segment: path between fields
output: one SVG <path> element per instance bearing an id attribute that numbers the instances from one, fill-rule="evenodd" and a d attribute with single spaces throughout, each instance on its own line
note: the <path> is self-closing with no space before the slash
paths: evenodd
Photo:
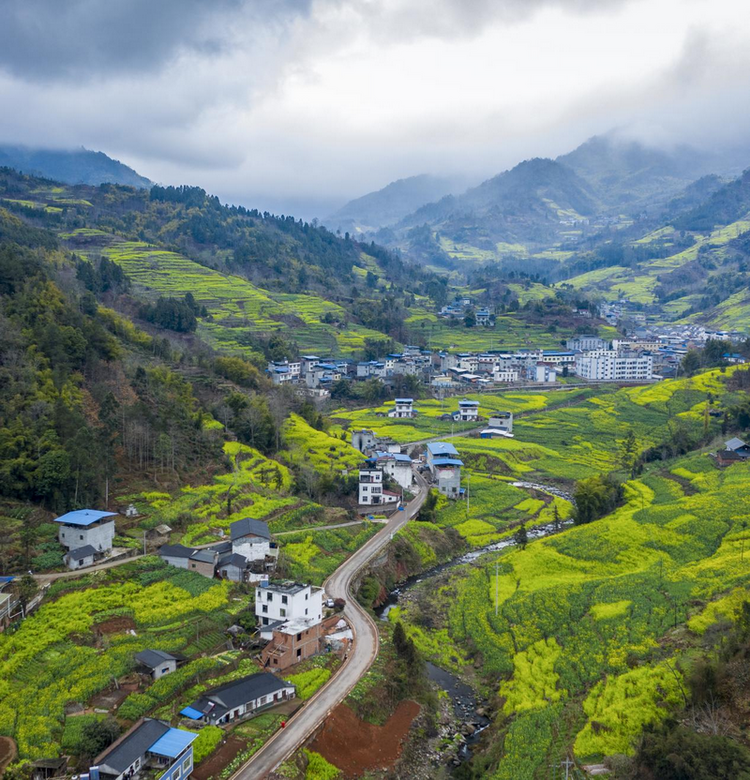
<path id="1" fill-rule="evenodd" d="M 279 730 L 230 780 L 258 780 L 271 772 L 307 740 L 325 720 L 334 708 L 344 700 L 354 686 L 367 671 L 376 657 L 379 647 L 378 631 L 372 619 L 364 608 L 353 598 L 352 585 L 361 569 L 374 557 L 384 549 L 396 533 L 418 512 L 428 493 L 427 481 L 419 474 L 415 473 L 418 486 L 417 495 L 403 510 L 394 514 L 380 531 L 349 557 L 323 584 L 328 597 L 345 599 L 346 605 L 344 612 L 354 633 L 354 641 L 348 657 L 340 669 L 307 703 L 301 710 L 288 721 L 285 728 Z"/>

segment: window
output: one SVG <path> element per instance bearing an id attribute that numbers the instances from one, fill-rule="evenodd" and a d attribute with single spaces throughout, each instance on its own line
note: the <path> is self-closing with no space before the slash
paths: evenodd
<path id="1" fill-rule="evenodd" d="M 263 625 L 267 625 L 269 624 L 269 620 L 267 617 L 263 617 L 262 619 Z"/>
<path id="2" fill-rule="evenodd" d="M 80 540 L 83 540 L 84 539 L 84 535 L 81 534 L 79 537 Z"/>
<path id="3" fill-rule="evenodd" d="M 272 602 L 273 600 L 273 594 L 269 592 L 268 594 L 267 592 L 267 602 Z"/>
<path id="4" fill-rule="evenodd" d="M 305 596 L 305 600 L 308 600 L 308 595 L 306 592 Z"/>
<path id="5" fill-rule="evenodd" d="M 183 774 L 190 771 L 192 768 L 192 756 L 187 756 L 183 762 L 182 767 Z"/>
<path id="6" fill-rule="evenodd" d="M 161 674 L 166 674 L 169 672 L 169 668 L 167 667 L 161 669 Z"/>
<path id="7" fill-rule="evenodd" d="M 308 613 L 308 608 L 305 608 L 304 613 L 306 616 Z"/>
<path id="8" fill-rule="evenodd" d="M 297 652 L 297 658 L 300 658 L 301 656 L 301 649 L 298 649 Z"/>
<path id="9" fill-rule="evenodd" d="M 273 659 L 273 664 L 276 665 L 278 664 L 278 659 L 276 658 Z"/>
<path id="10" fill-rule="evenodd" d="M 283 605 L 288 603 L 288 597 L 285 595 L 283 595 L 281 599 Z"/>
<path id="11" fill-rule="evenodd" d="M 268 606 L 265 604 L 263 604 L 262 607 L 262 611 L 263 613 L 267 613 L 268 611 Z"/>
<path id="12" fill-rule="evenodd" d="M 282 608 L 280 610 L 280 616 L 282 617 L 286 617 L 286 609 Z"/>
<path id="13" fill-rule="evenodd" d="M 298 641 L 301 640 L 302 634 L 300 633 L 298 633 L 296 637 L 297 642 Z"/>

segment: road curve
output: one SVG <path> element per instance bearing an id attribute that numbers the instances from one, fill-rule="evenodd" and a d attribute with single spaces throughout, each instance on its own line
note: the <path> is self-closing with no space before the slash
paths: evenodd
<path id="1" fill-rule="evenodd" d="M 428 493 L 427 483 L 420 474 L 415 473 L 418 489 L 416 496 L 403 510 L 394 514 L 383 528 L 343 563 L 323 584 L 330 598 L 342 598 L 346 600 L 345 615 L 354 631 L 354 641 L 347 660 L 333 677 L 287 723 L 285 728 L 280 730 L 232 776 L 230 780 L 260 780 L 290 756 L 323 722 L 330 713 L 348 694 L 361 677 L 366 673 L 377 655 L 379 644 L 377 629 L 372 619 L 354 598 L 351 587 L 359 571 L 388 544 L 394 534 L 418 512 Z"/>

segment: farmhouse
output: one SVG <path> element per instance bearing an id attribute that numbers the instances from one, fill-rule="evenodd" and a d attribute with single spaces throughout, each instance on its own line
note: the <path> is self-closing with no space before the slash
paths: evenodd
<path id="1" fill-rule="evenodd" d="M 323 609 L 323 589 L 306 584 L 286 581 L 281 583 L 268 583 L 256 589 L 255 611 L 260 629 L 261 638 L 268 640 L 272 639 L 272 630 L 287 621 L 311 620 L 318 623 L 322 621 Z"/>
<path id="2" fill-rule="evenodd" d="M 139 665 L 147 669 L 155 680 L 177 670 L 178 658 L 170 654 L 160 650 L 153 650 L 147 649 L 136 654 L 135 658 Z"/>
<path id="3" fill-rule="evenodd" d="M 412 486 L 413 482 L 412 459 L 407 455 L 392 452 L 376 451 L 373 458 L 378 467 L 404 489 L 408 489 Z"/>
<path id="4" fill-rule="evenodd" d="M 271 639 L 261 653 L 261 660 L 264 667 L 282 671 L 320 652 L 323 634 L 321 622 L 313 619 L 297 619 L 288 621 L 273 629 Z"/>
<path id="5" fill-rule="evenodd" d="M 218 556 L 216 552 L 210 549 L 189 548 L 179 544 L 173 545 L 164 545 L 159 549 L 158 554 L 166 563 L 173 566 L 194 571 L 206 577 L 213 578 L 215 574 L 215 568 Z"/>
<path id="6" fill-rule="evenodd" d="M 416 416 L 416 412 L 413 408 L 413 398 L 396 398 L 394 408 L 388 412 L 388 418 L 412 418 Z"/>
<path id="7" fill-rule="evenodd" d="M 463 494 L 460 484 L 461 480 L 461 469 L 463 462 L 459 459 L 457 451 L 453 445 L 447 442 L 432 442 L 427 444 L 427 464 L 433 476 L 433 480 L 440 492 L 450 498 L 460 498 Z"/>
<path id="8" fill-rule="evenodd" d="M 502 412 L 496 412 L 491 415 L 488 422 L 488 427 L 494 429 L 498 429 L 512 434 L 513 426 L 513 413 L 508 411 L 504 411 Z"/>
<path id="9" fill-rule="evenodd" d="M 95 775 L 97 768 L 99 777 L 108 780 L 122 780 L 136 776 L 144 770 L 153 769 L 158 771 L 160 780 L 182 780 L 189 777 L 193 769 L 193 751 L 192 744 L 198 735 L 185 730 L 170 727 L 168 723 L 150 718 L 145 718 L 140 720 L 128 731 L 97 757 L 90 773 Z"/>
<path id="10" fill-rule="evenodd" d="M 383 473 L 380 468 L 367 466 L 359 470 L 358 502 L 360 506 L 378 505 L 398 502 L 399 496 L 391 491 L 385 490 L 383 486 Z"/>
<path id="11" fill-rule="evenodd" d="M 269 707 L 276 703 L 293 698 L 295 694 L 294 686 L 269 672 L 259 672 L 244 678 L 239 679 L 218 687 L 206 693 L 181 711 L 182 715 L 193 720 L 206 722 L 212 725 L 217 725 L 230 722 Z"/>
<path id="12" fill-rule="evenodd" d="M 76 550 L 88 546 L 92 547 L 99 556 L 105 552 L 112 549 L 115 532 L 115 525 L 114 518 L 117 513 L 87 509 L 72 511 L 54 520 L 59 524 L 59 538 L 60 544 L 70 550 Z"/>
<path id="13" fill-rule="evenodd" d="M 247 561 L 263 561 L 268 557 L 278 554 L 278 548 L 271 548 L 271 536 L 267 525 L 264 521 L 251 518 L 246 518 L 232 523 L 230 527 L 230 534 L 233 553 L 244 556 Z"/>
<path id="14" fill-rule="evenodd" d="M 75 569 L 93 565 L 98 555 L 97 550 L 89 544 L 68 552 L 64 557 L 68 568 Z"/>
<path id="15" fill-rule="evenodd" d="M 458 405 L 458 411 L 453 414 L 453 420 L 463 422 L 476 422 L 478 418 L 479 402 L 465 399 L 462 399 Z"/>

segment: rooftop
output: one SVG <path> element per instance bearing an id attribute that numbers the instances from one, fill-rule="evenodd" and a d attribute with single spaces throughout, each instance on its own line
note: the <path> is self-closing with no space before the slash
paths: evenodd
<path id="1" fill-rule="evenodd" d="M 436 466 L 463 466 L 463 463 L 460 459 L 444 457 L 438 457 L 433 460 L 433 464 Z"/>
<path id="2" fill-rule="evenodd" d="M 290 687 L 291 685 L 270 672 L 260 672 L 225 684 L 205 693 L 180 713 L 197 712 L 204 714 L 211 713 L 212 717 L 219 718 L 231 709 L 255 700 L 262 696 Z"/>
<path id="3" fill-rule="evenodd" d="M 71 551 L 67 554 L 69 559 L 78 561 L 88 557 L 96 555 L 97 551 L 93 546 L 89 545 L 84 545 L 84 546 Z"/>
<path id="4" fill-rule="evenodd" d="M 267 539 L 271 538 L 267 523 L 261 520 L 250 518 L 245 518 L 232 523 L 230 527 L 230 533 L 232 541 L 247 536 L 255 536 Z"/>
<path id="5" fill-rule="evenodd" d="M 276 593 L 280 593 L 288 595 L 294 595 L 310 587 L 309 585 L 291 581 L 284 581 L 286 582 L 276 583 L 270 582 L 266 585 L 261 586 L 265 589 Z"/>
<path id="6" fill-rule="evenodd" d="M 154 650 L 146 649 L 136 654 L 135 657 L 138 662 L 148 667 L 153 669 L 168 661 L 177 660 L 175 656 L 160 650 Z"/>
<path id="7" fill-rule="evenodd" d="M 458 452 L 452 444 L 448 442 L 431 442 L 426 445 L 428 451 L 433 457 L 438 456 L 449 456 L 458 455 Z"/>
<path id="8" fill-rule="evenodd" d="M 103 752 L 95 758 L 93 765 L 99 766 L 102 774 L 112 774 L 118 776 L 125 772 L 137 759 L 145 755 L 149 748 L 171 729 L 167 724 L 159 720 L 147 718 L 138 722 L 128 731 Z"/>
<path id="9" fill-rule="evenodd" d="M 118 513 L 88 509 L 82 509 L 69 512 L 55 519 L 55 522 L 69 525 L 82 526 L 88 526 L 108 517 L 115 517 Z"/>
<path id="10" fill-rule="evenodd" d="M 184 751 L 199 735 L 184 730 L 171 728 L 166 732 L 148 749 L 150 753 L 174 759 L 181 755 Z"/>

